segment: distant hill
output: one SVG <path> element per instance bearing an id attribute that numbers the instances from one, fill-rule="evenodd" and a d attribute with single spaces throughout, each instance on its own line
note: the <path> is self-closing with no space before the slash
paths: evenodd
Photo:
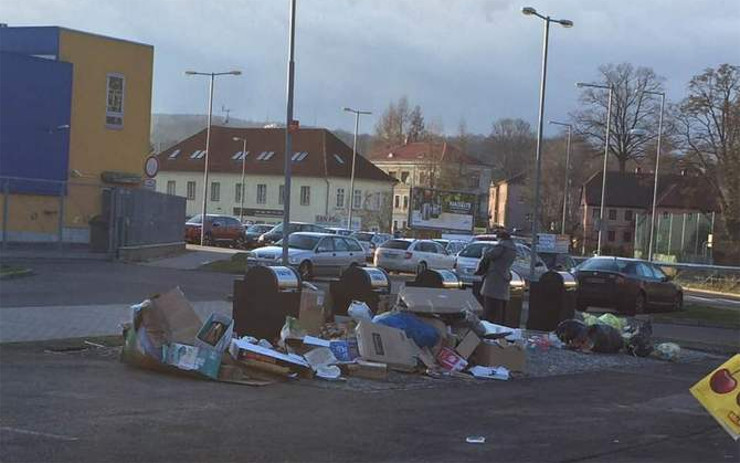
<path id="1" fill-rule="evenodd" d="M 155 114 L 152 114 L 151 134 L 150 139 L 154 149 L 158 152 L 167 148 L 205 128 L 207 124 L 207 115 L 177 114 Z M 272 122 L 260 122 L 250 121 L 234 118 L 229 118 L 227 122 L 224 117 L 214 115 L 211 122 L 215 125 L 226 125 L 234 127 L 263 127 Z"/>

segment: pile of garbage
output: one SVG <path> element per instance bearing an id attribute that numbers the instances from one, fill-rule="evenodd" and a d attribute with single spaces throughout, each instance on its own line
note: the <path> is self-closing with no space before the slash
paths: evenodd
<path id="1" fill-rule="evenodd" d="M 335 315 L 330 321 L 324 306 L 323 293 L 314 287 L 304 286 L 298 317 L 288 316 L 276 339 L 257 339 L 245 333 L 235 333 L 232 317 L 212 313 L 203 323 L 178 287 L 132 307 L 132 322 L 124 326 L 123 361 L 137 366 L 194 375 L 214 380 L 261 386 L 285 378 L 318 378 L 340 382 L 348 377 L 385 379 L 391 370 L 429 375 L 436 378 L 453 377 L 507 380 L 526 371 L 526 342 L 520 329 L 493 324 L 479 318 L 482 308 L 471 292 L 408 287 L 381 305 L 385 311 L 375 314 L 365 302 L 352 301 L 345 316 Z"/>

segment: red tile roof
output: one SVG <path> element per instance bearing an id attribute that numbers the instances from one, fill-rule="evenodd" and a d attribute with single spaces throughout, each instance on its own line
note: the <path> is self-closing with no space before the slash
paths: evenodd
<path id="1" fill-rule="evenodd" d="M 282 175 L 284 171 L 285 128 L 241 128 L 218 126 L 212 126 L 211 137 L 211 154 L 209 158 L 209 172 L 234 173 L 241 173 L 242 163 L 240 155 L 243 147 L 243 141 L 234 141 L 233 137 L 247 138 L 246 173 L 253 175 Z M 293 135 L 292 172 L 294 176 L 319 177 L 350 177 L 352 161 L 352 149 L 326 129 L 310 128 L 301 128 Z M 206 130 L 204 129 L 158 154 L 161 171 L 173 171 L 202 172 L 204 168 L 204 153 L 194 154 L 205 149 Z M 358 179 L 394 182 L 396 181 L 357 153 L 355 174 Z"/>
<path id="2" fill-rule="evenodd" d="M 472 165 L 480 165 L 481 163 L 476 159 L 463 153 L 460 149 L 453 145 L 446 142 L 437 143 L 429 142 L 414 142 L 393 147 L 386 147 L 375 150 L 367 157 L 375 162 L 430 162 L 429 155 L 437 162 L 461 163 Z"/>

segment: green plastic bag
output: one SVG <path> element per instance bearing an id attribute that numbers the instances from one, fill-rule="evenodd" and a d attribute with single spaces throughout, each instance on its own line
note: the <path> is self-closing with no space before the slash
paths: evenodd
<path id="1" fill-rule="evenodd" d="M 606 313 L 597 318 L 598 322 L 607 325 L 611 326 L 616 329 L 620 333 L 622 333 L 624 329 L 624 320 L 610 313 Z"/>

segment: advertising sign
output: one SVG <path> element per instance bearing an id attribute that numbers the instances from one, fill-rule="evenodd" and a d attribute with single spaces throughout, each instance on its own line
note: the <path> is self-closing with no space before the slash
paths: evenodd
<path id="1" fill-rule="evenodd" d="M 541 252 L 558 253 L 568 253 L 570 245 L 570 235 L 557 234 L 539 233 L 538 236 L 537 251 Z"/>
<path id="2" fill-rule="evenodd" d="M 475 194 L 459 192 L 437 190 L 425 188 L 411 188 L 411 205 L 409 217 L 409 227 L 413 229 L 427 229 L 449 231 L 473 232 L 474 224 L 474 213 L 477 198 Z"/>
<path id="3" fill-rule="evenodd" d="M 735 441 L 740 440 L 740 354 L 736 354 L 723 364 L 693 386 L 690 391 L 694 396 L 728 433 Z"/>

